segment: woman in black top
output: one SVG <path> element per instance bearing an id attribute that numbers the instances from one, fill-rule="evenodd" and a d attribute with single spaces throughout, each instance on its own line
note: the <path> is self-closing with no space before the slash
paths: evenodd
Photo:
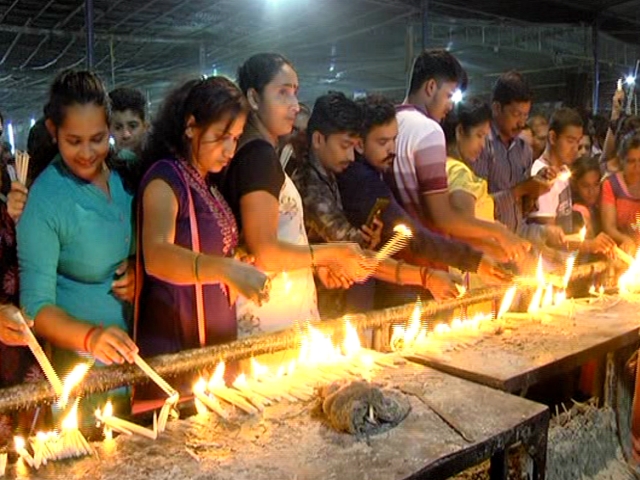
<path id="1" fill-rule="evenodd" d="M 366 259 L 358 245 L 351 243 L 309 245 L 305 231 L 301 198 L 293 183 L 283 170 L 276 149 L 278 138 L 291 132 L 299 106 L 297 98 L 298 77 L 291 63 L 280 54 L 262 53 L 253 56 L 239 68 L 238 81 L 250 104 L 251 113 L 237 152 L 225 176 L 223 183 L 223 191 L 237 219 L 246 248 L 256 258 L 256 265 L 270 274 L 272 281 L 269 301 L 260 306 L 240 298 L 237 305 L 239 336 L 282 329 L 295 323 L 319 318 L 313 276 L 314 269 L 325 284 L 335 287 L 345 287 L 365 277 L 373 266 L 371 260 Z"/>

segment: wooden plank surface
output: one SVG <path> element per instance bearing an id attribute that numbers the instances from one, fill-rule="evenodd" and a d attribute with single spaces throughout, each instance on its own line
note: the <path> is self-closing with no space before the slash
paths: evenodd
<path id="1" fill-rule="evenodd" d="M 529 318 L 525 315 L 507 317 L 502 328 L 496 328 L 500 324 L 494 321 L 492 330 L 479 337 L 460 342 L 454 338 L 434 346 L 407 354 L 407 358 L 466 379 L 511 392 L 516 392 L 556 374 L 566 372 L 597 356 L 639 342 L 640 303 L 607 296 L 600 300 L 593 299 L 590 304 L 587 300 L 574 301 L 572 308 L 556 309 L 544 314 Z"/>
<path id="2" fill-rule="evenodd" d="M 516 441 L 536 438 L 546 440 L 549 412 L 545 406 L 411 363 L 407 363 L 396 369 L 387 369 L 373 379 L 392 388 L 407 384 L 424 389 L 425 397 L 464 427 L 475 442 L 468 443 L 414 396 L 409 396 L 413 410 L 401 425 L 368 441 L 358 441 L 350 435 L 336 433 L 325 425 L 314 409 L 316 402 L 291 404 L 284 402 L 267 408 L 262 416 L 252 418 L 238 413 L 225 424 L 213 415 L 197 416 L 169 423 L 167 431 L 154 442 L 138 437 L 119 437 L 110 444 L 96 444 L 97 455 L 77 461 L 49 464 L 38 472 L 29 473 L 23 468 L 12 467 L 7 478 L 78 479 L 127 480 L 227 479 L 271 480 L 276 479 L 350 479 L 387 480 L 392 479 L 445 478 L 478 463 Z"/>

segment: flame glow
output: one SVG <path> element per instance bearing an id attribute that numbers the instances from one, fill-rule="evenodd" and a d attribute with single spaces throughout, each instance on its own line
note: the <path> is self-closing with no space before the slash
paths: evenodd
<path id="1" fill-rule="evenodd" d="M 83 380 L 90 368 L 90 365 L 86 363 L 81 363 L 76 365 L 75 365 L 71 372 L 65 377 L 63 384 L 63 393 L 60 398 L 59 402 L 61 406 L 65 406 L 68 402 L 71 394 L 75 387 Z"/>
<path id="2" fill-rule="evenodd" d="M 346 357 L 352 357 L 358 354 L 361 349 L 361 342 L 357 331 L 348 320 L 345 324 L 345 336 L 342 347 L 343 352 Z"/>
<path id="3" fill-rule="evenodd" d="M 78 404 L 79 400 L 77 398 L 74 402 L 72 407 L 66 417 L 62 420 L 61 425 L 62 430 L 73 430 L 78 429 Z"/>
<path id="4" fill-rule="evenodd" d="M 211 377 L 207 385 L 208 390 L 212 390 L 225 386 L 224 378 L 225 368 L 226 368 L 225 364 L 222 360 L 216 367 L 214 372 Z"/>
<path id="5" fill-rule="evenodd" d="M 508 289 L 504 296 L 497 314 L 497 319 L 501 318 L 508 312 L 512 305 L 517 291 L 517 286 L 515 285 Z"/>
<path id="6" fill-rule="evenodd" d="M 534 313 L 538 311 L 541 303 L 544 290 L 545 279 L 542 261 L 542 257 L 540 254 L 538 261 L 536 272 L 536 278 L 538 285 L 528 308 L 528 313 Z"/>
<path id="7" fill-rule="evenodd" d="M 577 256 L 577 254 L 571 254 L 567 259 L 565 273 L 563 279 L 563 287 L 565 290 L 568 286 L 571 279 L 572 272 L 574 267 Z"/>
<path id="8" fill-rule="evenodd" d="M 638 250 L 634 258 L 633 262 L 625 273 L 621 275 L 618 281 L 618 286 L 621 294 L 629 294 L 640 293 L 640 250 Z"/>
<path id="9" fill-rule="evenodd" d="M 206 386 L 207 386 L 206 382 L 204 378 L 200 377 L 199 379 L 193 387 L 193 391 L 195 395 L 194 402 L 196 409 L 198 414 L 202 415 L 207 414 L 209 410 L 204 404 L 198 397 L 199 394 L 205 394 Z"/>

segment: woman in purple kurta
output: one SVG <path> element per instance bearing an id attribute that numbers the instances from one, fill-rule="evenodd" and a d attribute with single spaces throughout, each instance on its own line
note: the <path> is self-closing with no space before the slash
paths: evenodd
<path id="1" fill-rule="evenodd" d="M 140 187 L 142 193 L 153 179 L 160 179 L 169 185 L 178 201 L 178 215 L 176 221 L 174 244 L 191 250 L 191 233 L 187 192 L 187 184 L 193 199 L 200 239 L 201 253 L 229 257 L 238 243 L 238 232 L 234 216 L 225 201 L 215 188 L 207 183 L 189 163 L 174 159 L 157 161 L 145 175 Z M 146 274 L 140 300 L 140 313 L 137 332 L 138 344 L 142 355 L 149 356 L 165 353 L 171 353 L 200 346 L 198 330 L 194 287 L 190 285 L 177 285 Z M 206 318 L 206 337 L 208 345 L 234 341 L 237 336 L 237 326 L 235 318 L 235 305 L 230 305 L 228 287 L 220 282 L 203 286 L 204 309 Z"/>
<path id="2" fill-rule="evenodd" d="M 232 341 L 238 336 L 235 317 L 235 297 L 239 294 L 258 301 L 265 296 L 266 276 L 252 266 L 233 259 L 233 253 L 238 241 L 238 231 L 233 213 L 210 179 L 210 174 L 221 171 L 233 156 L 247 117 L 247 102 L 238 88 L 230 81 L 219 76 L 187 82 L 169 95 L 157 117 L 143 158 L 145 173 L 139 188 L 138 208 L 140 231 L 139 265 L 145 268 L 138 303 L 138 312 L 134 334 L 142 356 L 153 356 Z M 190 393 L 194 378 L 186 376 L 170 382 L 182 393 Z M 158 389 L 151 387 L 134 392 L 136 399 L 158 399 Z"/>

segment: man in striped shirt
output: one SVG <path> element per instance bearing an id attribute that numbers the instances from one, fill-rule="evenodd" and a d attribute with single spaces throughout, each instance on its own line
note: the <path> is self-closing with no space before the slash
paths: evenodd
<path id="1" fill-rule="evenodd" d="M 525 78 L 519 72 L 511 71 L 500 76 L 494 85 L 492 103 L 493 119 L 490 134 L 487 138 L 486 145 L 478 160 L 472 164 L 475 173 L 488 181 L 489 192 L 494 198 L 496 219 L 521 236 L 537 242 L 543 242 L 549 238 L 555 244 L 564 242 L 559 228 L 526 223 L 524 219 L 530 208 L 539 196 L 549 191 L 549 183 L 541 180 L 549 180 L 555 177 L 557 170 L 552 167 L 543 170 L 535 177 L 530 176 L 533 161 L 531 148 L 519 135 L 526 125 L 532 102 L 532 92 Z"/>
<path id="2" fill-rule="evenodd" d="M 399 131 L 397 142 L 397 156 L 388 179 L 395 195 L 406 211 L 425 226 L 463 240 L 493 238 L 501 245 L 505 253 L 503 260 L 516 260 L 523 257 L 529 247 L 528 243 L 490 222 L 462 217 L 450 205 L 446 169 L 446 145 L 443 131 L 439 123 L 453 107 L 452 97 L 455 90 L 466 81 L 466 74 L 457 59 L 445 50 L 425 50 L 417 58 L 414 64 L 408 96 L 403 105 L 398 107 L 397 116 Z"/>

